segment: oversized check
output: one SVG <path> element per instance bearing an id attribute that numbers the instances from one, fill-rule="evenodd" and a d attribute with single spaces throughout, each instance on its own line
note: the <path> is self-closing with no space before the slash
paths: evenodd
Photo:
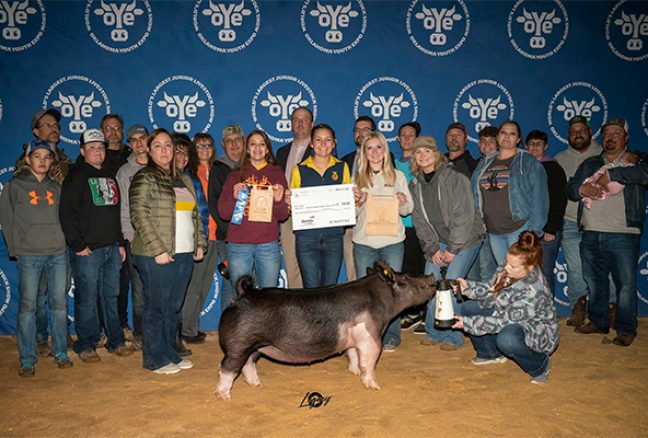
<path id="1" fill-rule="evenodd" d="M 351 183 L 342 185 L 332 185 L 291 189 L 291 206 L 293 230 L 301 230 L 356 225 L 355 209 L 355 202 Z"/>

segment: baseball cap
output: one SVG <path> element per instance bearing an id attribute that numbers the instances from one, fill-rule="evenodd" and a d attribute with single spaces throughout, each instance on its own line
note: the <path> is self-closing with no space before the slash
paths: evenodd
<path id="1" fill-rule="evenodd" d="M 578 123 L 583 124 L 589 128 L 590 127 L 588 119 L 586 117 L 579 115 L 575 115 L 570 119 L 568 123 L 568 127 L 570 127 L 573 125 Z"/>
<path id="2" fill-rule="evenodd" d="M 623 128 L 626 134 L 630 133 L 629 132 L 629 127 L 627 121 L 623 118 L 612 118 L 602 125 L 601 130 L 601 132 L 604 132 L 605 128 L 609 126 L 617 126 Z"/>
<path id="3" fill-rule="evenodd" d="M 448 131 L 452 129 L 458 129 L 462 131 L 463 131 L 464 135 L 468 136 L 467 135 L 467 130 L 464 124 L 463 124 L 459 122 L 453 122 L 455 123 L 451 123 L 446 130 L 446 135 Z"/>
<path id="4" fill-rule="evenodd" d="M 238 125 L 226 125 L 222 132 L 222 138 L 224 138 L 228 136 L 229 135 L 239 135 L 243 136 L 243 132 L 240 126 Z"/>
<path id="5" fill-rule="evenodd" d="M 81 136 L 80 141 L 82 146 L 88 143 L 95 142 L 100 142 L 106 144 L 105 138 L 101 130 L 97 129 L 86 129 Z"/>
<path id="6" fill-rule="evenodd" d="M 39 121 L 43 116 L 47 115 L 51 115 L 55 118 L 58 123 L 61 119 L 61 115 L 58 110 L 51 108 L 47 109 L 41 109 L 35 112 L 31 120 L 31 130 L 35 129 Z"/>
<path id="7" fill-rule="evenodd" d="M 139 124 L 135 124 L 135 125 L 130 126 L 127 131 L 127 140 L 130 140 L 134 135 L 139 134 L 143 134 L 147 136 L 149 135 L 149 133 L 147 129 L 144 125 Z"/>
<path id="8" fill-rule="evenodd" d="M 36 150 L 45 149 L 51 152 L 56 161 L 56 154 L 54 150 L 49 143 L 43 140 L 36 139 L 28 143 L 25 152 L 25 156 L 29 156 L 30 153 Z"/>
<path id="9" fill-rule="evenodd" d="M 435 149 L 439 150 L 437 142 L 435 138 L 431 136 L 420 136 L 415 139 L 413 147 L 412 154 L 414 154 L 418 148 L 422 148 Z"/>

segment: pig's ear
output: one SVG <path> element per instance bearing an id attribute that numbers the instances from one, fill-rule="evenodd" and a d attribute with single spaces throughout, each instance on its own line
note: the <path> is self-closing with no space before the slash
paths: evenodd
<path id="1" fill-rule="evenodd" d="M 376 264 L 375 268 L 379 276 L 384 280 L 391 284 L 392 284 L 396 281 L 394 272 L 388 265 L 384 264 Z"/>

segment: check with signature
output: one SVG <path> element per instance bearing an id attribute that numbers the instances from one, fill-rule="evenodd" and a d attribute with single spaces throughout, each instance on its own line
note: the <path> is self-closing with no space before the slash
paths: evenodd
<path id="1" fill-rule="evenodd" d="M 341 185 L 332 185 L 291 189 L 291 206 L 293 231 L 343 226 L 351 226 L 356 224 L 355 203 L 351 183 Z"/>

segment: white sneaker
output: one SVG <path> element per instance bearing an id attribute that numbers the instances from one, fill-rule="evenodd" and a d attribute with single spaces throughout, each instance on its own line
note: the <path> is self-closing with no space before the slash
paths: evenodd
<path id="1" fill-rule="evenodd" d="M 190 360 L 186 359 L 183 359 L 182 361 L 175 365 L 179 368 L 179 369 L 184 370 L 193 368 L 193 364 Z"/>
<path id="2" fill-rule="evenodd" d="M 504 363 L 508 361 L 507 357 L 501 356 L 500 357 L 491 359 L 476 357 L 471 360 L 472 364 L 480 366 L 480 365 L 499 364 Z"/>
<path id="3" fill-rule="evenodd" d="M 166 365 L 153 371 L 154 373 L 161 374 L 173 374 L 177 373 L 182 369 L 176 364 L 170 363 Z"/>

